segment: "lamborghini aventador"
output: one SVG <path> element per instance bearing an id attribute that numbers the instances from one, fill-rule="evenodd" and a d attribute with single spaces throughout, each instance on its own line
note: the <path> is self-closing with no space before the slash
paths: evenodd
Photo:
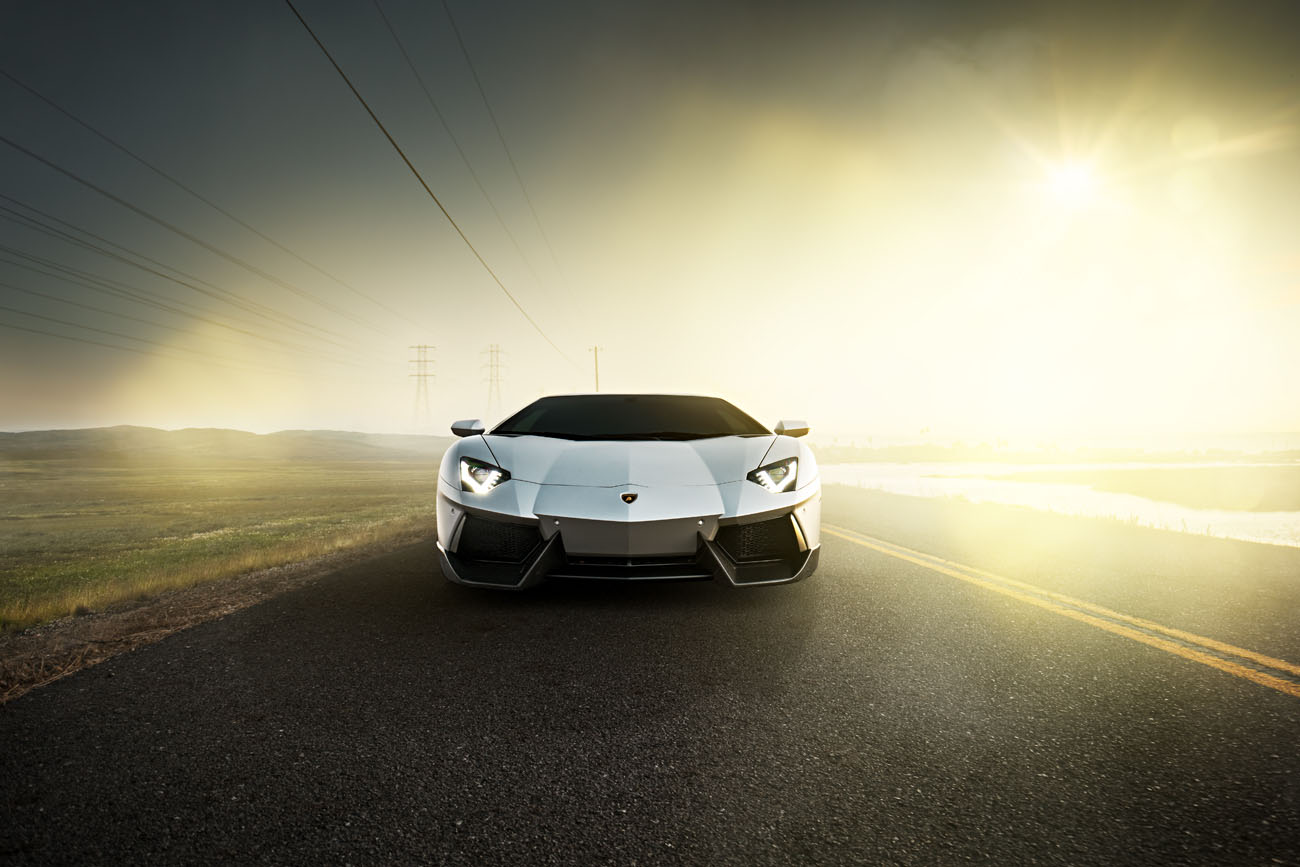
<path id="1" fill-rule="evenodd" d="M 479 419 L 456 422 L 451 428 L 460 438 L 441 460 L 437 499 L 437 548 L 445 578 L 469 586 L 520 589 L 555 579 L 718 580 L 738 586 L 790 583 L 808 577 L 817 566 L 820 542 L 820 479 L 811 449 L 797 439 L 809 433 L 805 422 L 784 420 L 771 431 L 725 400 L 713 397 L 652 394 L 585 394 L 543 397 L 486 431 Z"/>

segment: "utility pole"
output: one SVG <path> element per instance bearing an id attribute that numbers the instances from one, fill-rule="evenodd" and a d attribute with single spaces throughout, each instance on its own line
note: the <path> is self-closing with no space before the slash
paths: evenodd
<path id="1" fill-rule="evenodd" d="M 593 352 L 595 384 L 595 391 L 599 393 L 599 352 L 602 347 L 598 346 L 589 347 L 589 351 Z"/>
<path id="2" fill-rule="evenodd" d="M 433 359 L 429 357 L 429 351 L 437 348 L 435 346 L 423 344 L 409 346 L 416 352 L 416 357 L 410 360 L 415 366 L 415 372 L 409 375 L 416 379 L 413 412 L 413 422 L 418 429 L 428 425 L 430 412 L 430 407 L 428 389 L 428 380 L 436 376 L 432 371 Z"/>
<path id="3" fill-rule="evenodd" d="M 500 358 L 501 350 L 498 344 L 490 344 L 485 353 L 488 357 L 488 362 L 484 365 L 488 370 L 488 414 L 490 418 L 495 418 L 495 414 L 500 411 L 501 401 L 501 393 L 500 389 L 501 379 L 500 371 L 501 367 Z"/>

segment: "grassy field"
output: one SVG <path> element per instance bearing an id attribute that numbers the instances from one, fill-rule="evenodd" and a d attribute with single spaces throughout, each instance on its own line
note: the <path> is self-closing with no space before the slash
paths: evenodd
<path id="1" fill-rule="evenodd" d="M 0 463 L 0 627 L 10 630 L 176 588 L 298 561 L 344 549 L 376 544 L 421 530 L 433 533 L 437 459 L 405 455 L 395 460 L 304 459 L 288 461 L 193 458 L 137 463 L 90 458 L 6 459 Z"/>
<path id="2" fill-rule="evenodd" d="M 1284 466 L 1239 466 L 1171 467 L 1026 472 L 990 477 L 1007 480 L 1047 483 L 1083 484 L 1102 491 L 1132 494 L 1150 499 L 1197 508 L 1245 511 L 1300 511 L 1300 465 Z"/>

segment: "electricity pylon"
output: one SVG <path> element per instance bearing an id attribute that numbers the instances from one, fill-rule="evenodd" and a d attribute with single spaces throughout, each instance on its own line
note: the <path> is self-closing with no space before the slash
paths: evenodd
<path id="1" fill-rule="evenodd" d="M 413 423 L 417 429 L 421 429 L 429 425 L 430 408 L 428 388 L 428 380 L 436 376 L 432 371 L 433 359 L 429 357 L 429 351 L 437 348 L 431 345 L 421 344 L 409 346 L 416 352 L 416 357 L 410 361 L 415 365 L 415 371 L 409 375 L 415 379 L 415 392 L 413 408 Z"/>
<path id="2" fill-rule="evenodd" d="M 488 357 L 488 362 L 484 365 L 488 371 L 488 376 L 486 380 L 488 384 L 488 415 L 490 420 L 495 419 L 501 410 L 501 364 L 500 360 L 501 350 L 498 344 L 490 344 L 485 353 Z"/>

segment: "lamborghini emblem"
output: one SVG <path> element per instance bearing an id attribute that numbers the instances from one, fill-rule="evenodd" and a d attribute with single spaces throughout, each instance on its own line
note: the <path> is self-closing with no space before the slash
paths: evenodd
<path id="1" fill-rule="evenodd" d="M 625 503 L 630 504 L 635 501 L 638 497 L 638 493 L 629 492 L 621 494 L 621 498 Z"/>

